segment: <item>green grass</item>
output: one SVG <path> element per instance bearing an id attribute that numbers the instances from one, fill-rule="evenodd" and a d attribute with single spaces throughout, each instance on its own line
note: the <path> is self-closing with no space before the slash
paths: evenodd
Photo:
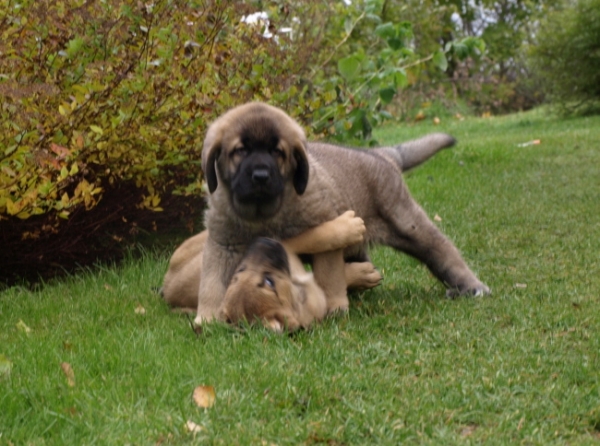
<path id="1" fill-rule="evenodd" d="M 431 216 L 440 215 L 440 228 L 455 241 L 474 270 L 494 290 L 491 298 L 445 300 L 443 289 L 419 263 L 387 248 L 376 249 L 372 258 L 385 274 L 383 286 L 352 298 L 350 315 L 323 323 L 311 331 L 289 336 L 278 336 L 259 328 L 239 332 L 216 324 L 197 337 L 185 317 L 170 313 L 151 289 L 160 283 L 168 259 L 151 253 L 118 267 L 102 268 L 48 284 L 35 292 L 16 287 L 0 292 L 0 356 L 0 415 L 0 445 L 125 444 L 327 444 L 331 445 L 398 444 L 560 444 L 583 445 L 600 443 L 600 200 L 600 117 L 560 120 L 535 112 L 499 118 L 441 122 L 440 126 L 387 127 L 377 132 L 381 142 L 392 143 L 434 130 L 445 130 L 459 138 L 459 144 L 406 177 L 412 192 Z M 214 385 L 217 397 L 214 408 L 198 409 L 190 397 L 195 386 Z M 70 387 L 60 365 L 68 361 L 75 373 L 75 387 Z M 195 437 L 183 428 L 188 419 L 204 427 Z M 520 147 L 516 144 L 539 138 L 542 144 Z M 17 327 L 21 319 L 32 331 L 27 333 Z M 134 312 L 140 304 L 147 313 Z"/>

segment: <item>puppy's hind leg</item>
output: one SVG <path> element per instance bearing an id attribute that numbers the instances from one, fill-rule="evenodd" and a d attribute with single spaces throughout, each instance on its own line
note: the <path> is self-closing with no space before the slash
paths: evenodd
<path id="1" fill-rule="evenodd" d="M 387 240 L 388 244 L 422 261 L 439 280 L 446 285 L 448 298 L 460 295 L 469 295 L 480 296 L 490 294 L 490 289 L 478 279 L 466 264 L 457 248 L 441 232 L 429 219 L 419 205 L 410 198 L 403 200 L 403 206 L 396 209 L 391 221 L 393 237 Z"/>
<path id="2" fill-rule="evenodd" d="M 384 279 L 371 262 L 353 262 L 345 264 L 345 278 L 348 290 L 353 290 L 360 291 L 377 287 L 381 282 Z"/>
<path id="3" fill-rule="evenodd" d="M 349 307 L 349 301 L 347 295 L 347 286 L 345 276 L 345 266 L 342 249 L 331 251 L 314 255 L 313 268 L 313 272 L 316 282 L 322 289 L 325 295 L 327 304 L 327 313 L 329 314 L 348 311 Z"/>

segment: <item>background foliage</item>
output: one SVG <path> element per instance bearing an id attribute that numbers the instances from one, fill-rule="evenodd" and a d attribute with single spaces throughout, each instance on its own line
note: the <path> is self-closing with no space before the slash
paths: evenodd
<path id="1" fill-rule="evenodd" d="M 427 110 L 420 105 L 424 102 L 439 101 L 447 108 L 451 108 L 457 101 L 465 103 L 477 113 L 503 113 L 528 109 L 544 100 L 539 86 L 531 80 L 531 72 L 528 66 L 526 48 L 538 31 L 538 19 L 556 4 L 557 0 L 435 0 L 401 2 L 396 0 L 388 0 L 385 16 L 392 20 L 401 19 L 413 22 L 416 39 L 420 47 L 432 49 L 441 44 L 454 44 L 458 53 L 464 52 L 464 47 L 455 44 L 461 39 L 478 37 L 486 43 L 485 52 L 476 58 L 469 57 L 455 58 L 449 62 L 447 70 L 443 73 L 424 67 L 416 81 L 400 94 L 399 110 L 410 118 L 419 112 L 427 114 Z"/>
<path id="2" fill-rule="evenodd" d="M 428 0 L 424 1 L 366 0 L 352 2 L 316 0 L 256 0 L 244 2 L 161 0 L 154 3 L 111 1 L 40 2 L 0 0 L 0 242 L 0 281 L 107 258 L 123 252 L 121 243 L 134 241 L 139 234 L 162 232 L 174 228 L 197 231 L 203 206 L 200 151 L 206 125 L 230 107 L 254 99 L 279 105 L 304 124 L 311 137 L 332 139 L 352 144 L 375 145 L 371 129 L 392 118 L 420 120 L 471 108 L 482 114 L 527 108 L 543 99 L 544 92 L 554 88 L 544 76 L 530 76 L 530 72 L 548 73 L 541 50 L 536 53 L 535 63 L 526 63 L 524 48 L 540 30 L 539 18 L 556 6 L 558 0 Z M 547 21 L 560 28 L 566 20 L 562 35 L 574 47 L 561 58 L 567 63 L 586 59 L 592 82 L 575 90 L 583 97 L 593 95 L 596 34 L 592 23 L 584 37 L 575 31 L 587 21 L 576 22 L 576 13 L 556 13 Z M 576 51 L 587 38 L 588 50 Z M 558 72 L 568 81 L 567 69 Z"/>
<path id="3" fill-rule="evenodd" d="M 574 2 L 566 2 L 546 16 L 542 23 L 538 37 L 531 47 L 531 65 L 545 93 L 555 105 L 559 106 L 563 112 L 570 112 L 584 108 L 589 110 L 595 106 L 597 111 L 600 98 L 600 0 L 579 0 Z"/>
<path id="4" fill-rule="evenodd" d="M 202 206 L 201 193 L 200 150 L 206 125 L 227 108 L 248 100 L 259 99 L 281 104 L 294 95 L 298 76 L 310 62 L 321 39 L 320 32 L 303 33 L 302 25 L 298 25 L 295 40 L 284 45 L 263 37 L 256 26 L 239 23 L 242 16 L 254 10 L 253 5 L 219 2 L 162 1 L 151 4 L 124 2 L 12 2 L 4 0 L 0 7 L 0 209 L 0 230 L 4 249 L 0 259 L 0 271 L 21 274 L 19 267 L 36 270 L 52 261 L 61 265 L 93 259 L 110 245 L 140 231 L 154 230 L 159 222 L 172 225 L 174 218 L 185 216 L 190 227 Z M 302 2 L 307 23 L 319 24 L 329 16 L 323 2 Z M 103 203 L 100 215 L 88 211 Z"/>

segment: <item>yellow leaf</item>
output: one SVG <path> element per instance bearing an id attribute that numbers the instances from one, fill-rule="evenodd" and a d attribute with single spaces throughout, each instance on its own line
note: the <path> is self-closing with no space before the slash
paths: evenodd
<path id="1" fill-rule="evenodd" d="M 58 214 L 60 218 L 67 219 L 69 215 L 69 212 L 67 211 L 63 211 Z"/>
<path id="2" fill-rule="evenodd" d="M 25 324 L 22 320 L 18 320 L 20 321 L 16 324 L 17 329 L 27 334 L 31 333 L 32 329 Z"/>
<path id="3" fill-rule="evenodd" d="M 137 314 L 142 315 L 146 314 L 146 311 L 144 307 L 140 304 L 138 304 L 134 311 Z"/>
<path id="4" fill-rule="evenodd" d="M 18 213 L 20 209 L 9 199 L 7 199 L 6 204 L 7 211 L 8 215 L 14 215 Z"/>
<path id="5" fill-rule="evenodd" d="M 202 431 L 204 428 L 201 426 L 192 421 L 188 420 L 185 425 L 186 430 L 191 433 L 196 434 Z"/>
<path id="6" fill-rule="evenodd" d="M 194 389 L 193 394 L 193 400 L 198 407 L 205 408 L 209 408 L 213 406 L 216 398 L 216 394 L 213 386 L 199 386 Z"/>
<path id="7" fill-rule="evenodd" d="M 77 163 L 74 163 L 71 167 L 70 172 L 69 170 L 69 175 L 73 176 L 79 172 L 79 169 Z"/>
<path id="8" fill-rule="evenodd" d="M 74 387 L 75 385 L 75 379 L 74 372 L 70 364 L 65 362 L 61 363 L 61 368 L 67 379 L 67 383 L 70 387 Z"/>
<path id="9" fill-rule="evenodd" d="M 61 105 L 59 107 L 59 114 L 63 116 L 67 115 L 68 111 Z"/>
<path id="10" fill-rule="evenodd" d="M 102 128 L 96 125 L 90 125 L 90 129 L 94 132 L 100 135 L 103 135 L 103 131 Z"/>

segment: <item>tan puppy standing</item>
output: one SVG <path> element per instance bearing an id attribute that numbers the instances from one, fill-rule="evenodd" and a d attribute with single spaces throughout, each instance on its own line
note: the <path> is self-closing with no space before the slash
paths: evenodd
<path id="1" fill-rule="evenodd" d="M 463 294 L 480 295 L 489 294 L 489 288 L 478 279 L 465 263 L 456 247 L 441 233 L 411 196 L 400 173 L 419 164 L 441 149 L 454 144 L 454 138 L 444 134 L 434 134 L 394 147 L 385 147 L 366 151 L 350 149 L 323 143 L 308 143 L 299 125 L 281 110 L 261 103 L 251 103 L 234 108 L 219 118 L 209 127 L 203 149 L 203 168 L 210 192 L 208 209 L 205 220 L 209 232 L 203 252 L 204 261 L 199 291 L 196 325 L 221 316 L 226 289 L 248 246 L 248 241 L 263 236 L 281 239 L 291 238 L 334 218 L 350 208 L 365 221 L 367 230 L 364 241 L 344 249 L 345 261 L 368 261 L 368 246 L 372 244 L 388 245 L 415 257 L 427 265 L 434 275 L 448 287 L 448 296 Z M 326 294 L 328 311 L 348 308 L 347 294 L 328 288 L 329 282 L 338 283 L 338 279 L 332 280 L 331 270 L 322 266 L 323 256 L 319 254 L 314 257 L 313 269 L 316 281 Z"/>
<path id="2" fill-rule="evenodd" d="M 307 142 L 300 126 L 281 110 L 262 103 L 250 103 L 235 108 L 224 114 L 209 127 L 204 143 L 202 163 L 210 194 L 205 220 L 209 233 L 204 250 L 204 262 L 200 284 L 196 325 L 221 315 L 226 288 L 248 245 L 248 241 L 263 236 L 281 239 L 291 238 L 339 215 L 345 210 L 353 209 L 365 222 L 367 229 L 363 243 L 348 247 L 343 254 L 346 260 L 368 261 L 367 251 L 370 244 L 385 244 L 421 260 L 441 282 L 447 286 L 449 297 L 461 294 L 478 295 L 490 294 L 489 288 L 478 279 L 465 263 L 456 247 L 441 233 L 411 196 L 401 176 L 401 171 L 416 166 L 439 150 L 454 144 L 453 137 L 438 133 L 394 147 L 385 147 L 366 151 L 349 149 L 328 144 Z M 344 282 L 339 270 L 332 271 L 322 255 L 315 255 L 313 268 L 316 280 L 326 294 L 328 311 L 348 308 L 348 299 L 337 284 Z"/>

